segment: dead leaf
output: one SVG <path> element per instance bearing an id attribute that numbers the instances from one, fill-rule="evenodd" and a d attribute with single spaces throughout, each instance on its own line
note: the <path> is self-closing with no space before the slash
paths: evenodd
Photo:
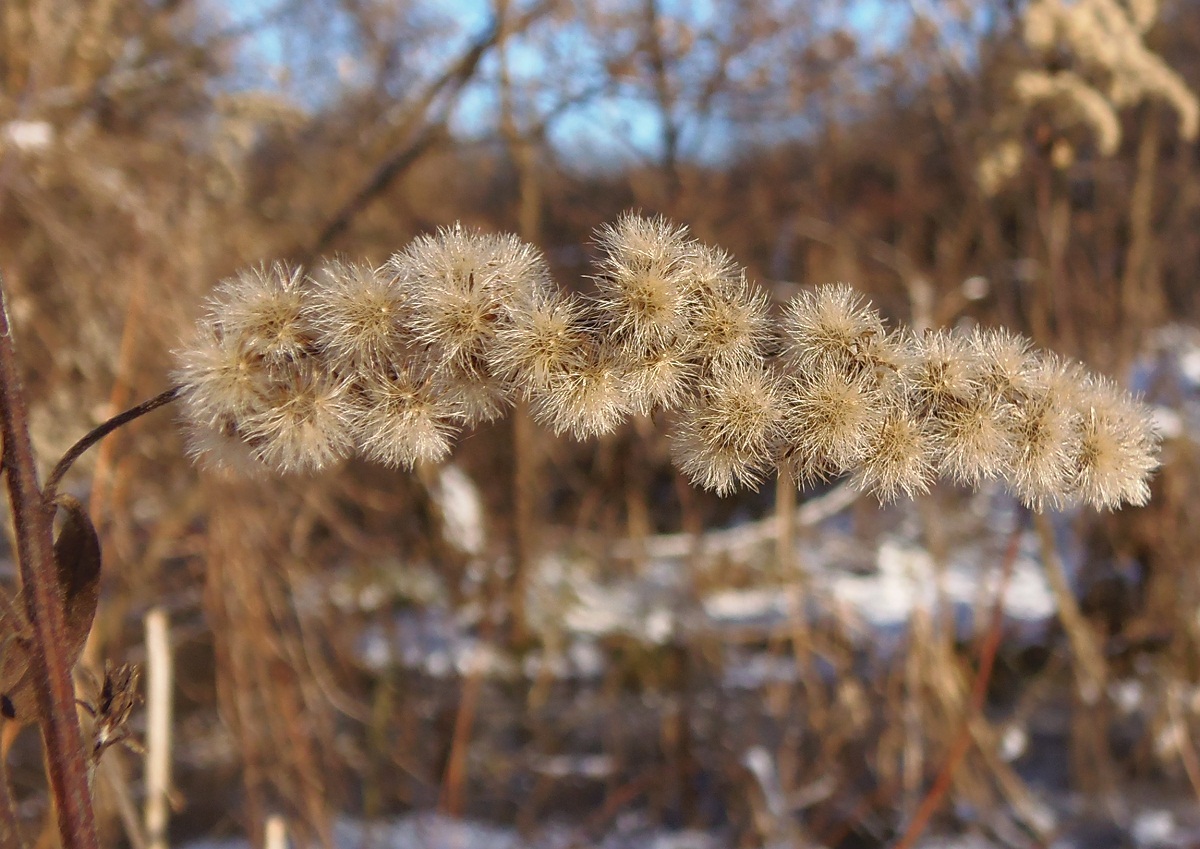
<path id="1" fill-rule="evenodd" d="M 56 582 L 62 606 L 65 629 L 64 644 L 69 667 L 73 667 L 78 660 L 92 626 L 99 598 L 99 582 L 102 558 L 98 535 L 83 505 L 73 496 L 59 494 L 54 501 L 65 513 L 53 548 L 56 570 Z M 34 721 L 37 715 L 36 693 L 29 669 L 32 633 L 22 607 L 12 599 L 0 605 L 0 717 L 22 725 Z"/>
<path id="2" fill-rule="evenodd" d="M 74 665 L 81 653 L 93 623 L 98 603 L 101 565 L 101 550 L 98 535 L 84 506 L 74 496 L 59 494 L 55 504 L 66 512 L 58 536 L 54 543 L 54 553 L 59 591 L 64 601 L 65 642 L 70 666 Z"/>
<path id="3" fill-rule="evenodd" d="M 127 724 L 133 710 L 141 700 L 138 688 L 141 672 L 141 668 L 133 664 L 123 664 L 115 667 L 106 661 L 104 678 L 93 701 L 79 703 L 94 718 L 91 750 L 93 762 L 97 762 L 106 749 L 119 743 L 136 752 L 142 751 L 141 745 L 132 736 Z"/>

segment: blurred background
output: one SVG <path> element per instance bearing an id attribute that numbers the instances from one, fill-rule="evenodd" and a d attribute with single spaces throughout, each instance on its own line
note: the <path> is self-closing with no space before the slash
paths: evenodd
<path id="1" fill-rule="evenodd" d="M 540 0 L 8 0 L 0 6 L 0 257 L 44 470 L 86 429 L 169 385 L 172 357 L 219 279 L 255 262 L 339 255 L 382 262 L 416 235 L 450 223 L 514 232 L 543 248 L 561 285 L 588 291 L 594 228 L 630 208 L 665 215 L 732 252 L 779 305 L 808 284 L 848 281 L 893 320 L 921 327 L 1004 324 L 1145 394 L 1164 436 L 1163 464 L 1147 508 L 1058 514 L 1031 526 L 1003 491 L 940 488 L 918 501 L 884 507 L 839 485 L 797 493 L 787 480 L 724 500 L 689 488 L 671 467 L 660 424 L 646 418 L 590 444 L 552 437 L 520 411 L 465 435 L 448 464 L 407 474 L 354 463 L 314 479 L 229 480 L 192 467 L 169 410 L 138 421 L 95 449 L 67 482 L 88 504 L 105 546 L 104 595 L 83 666 L 145 661 L 144 615 L 165 609 L 175 657 L 171 845 L 262 845 L 269 820 L 283 823 L 294 845 L 508 847 L 869 847 L 895 844 L 938 783 L 945 787 L 921 846 L 1200 846 L 1200 475 L 1200 330 L 1199 3 L 1188 0 Z M 138 812 L 146 797 L 140 757 L 110 749 L 95 782 L 105 845 L 150 846 Z M 31 825 L 47 814 L 36 734 L 26 729 L 9 756 L 12 784 Z M 942 764 L 965 745 L 951 776 Z M 991 675 L 975 672 L 995 648 Z"/>

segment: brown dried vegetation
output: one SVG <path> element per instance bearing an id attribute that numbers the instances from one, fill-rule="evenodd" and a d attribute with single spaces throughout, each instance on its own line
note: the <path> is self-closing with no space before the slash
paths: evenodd
<path id="1" fill-rule="evenodd" d="M 752 694 L 765 719 L 741 724 L 718 689 L 722 649 L 711 635 L 649 647 L 614 637 L 602 647 L 611 670 L 581 720 L 553 681 L 436 680 L 410 668 L 363 669 L 359 636 L 394 626 L 398 609 L 473 610 L 480 639 L 529 651 L 562 635 L 526 593 L 539 552 L 584 550 L 613 575 L 636 570 L 676 535 L 762 518 L 790 551 L 823 500 L 769 514 L 770 494 L 740 492 L 783 469 L 805 487 L 842 474 L 886 500 L 916 495 L 917 508 L 856 505 L 847 515 L 865 549 L 909 515 L 934 558 L 958 541 L 947 520 L 968 496 L 936 478 L 984 487 L 1001 478 L 1029 505 L 1150 503 L 1137 510 L 1069 513 L 1059 527 L 1085 543 L 1078 609 L 1063 595 L 1065 638 L 998 661 L 1023 698 L 991 705 L 1016 724 L 1056 685 L 1074 695 L 1070 745 L 1078 787 L 1109 791 L 1128 774 L 1193 782 L 1199 586 L 1196 454 L 1187 435 L 1166 439 L 1157 476 L 1144 408 L 1077 365 L 1126 379 L 1135 363 L 1156 403 L 1180 401 L 1162 326 L 1199 320 L 1200 185 L 1186 95 L 1200 87 L 1200 10 L 1194 2 L 1111 3 L 1174 76 L 1121 85 L 1059 29 L 1055 46 L 1026 31 L 1054 2 L 999 5 L 984 22 L 964 3 L 886 4 L 910 24 L 900 45 L 880 51 L 815 3 L 721 4 L 712 21 L 676 20 L 658 3 L 495 4 L 493 27 L 452 42 L 455 22 L 420 4 L 286 3 L 245 24 L 225 19 L 222 4 L 36 0 L 0 4 L 0 263 L 33 415 L 35 451 L 47 467 L 90 427 L 178 378 L 188 386 L 185 434 L 155 419 L 130 424 L 90 452 L 72 478 L 105 547 L 103 593 L 83 663 L 101 677 L 105 658 L 138 659 L 140 613 L 153 604 L 171 609 L 179 658 L 180 834 L 209 832 L 220 811 L 259 839 L 267 814 L 283 811 L 302 841 L 327 840 L 333 815 L 434 807 L 523 824 L 568 808 L 591 840 L 626 806 L 705 828 L 719 822 L 746 843 L 802 832 L 829 845 L 897 833 L 967 727 L 971 746 L 947 791 L 975 810 L 995 806 L 1036 832 L 1038 812 L 973 695 L 972 652 L 934 612 L 916 620 L 893 655 L 861 647 L 852 621 L 808 618 L 803 563 L 742 556 L 711 534 L 684 561 L 696 593 L 776 583 L 795 615 L 786 629 L 737 636 L 791 662 L 800 680 L 768 683 Z M 591 168 L 597 158 L 562 143 L 560 117 L 612 86 L 635 93 L 661 129 L 649 155 Z M 583 741 L 621 764 L 582 811 L 570 808 L 571 783 L 529 764 Z M 27 827 L 46 812 L 35 756 L 21 737 L 8 758 Z M 452 467 L 479 489 L 486 536 L 474 541 L 446 506 Z M 1126 751 L 1110 684 L 1122 678 L 1145 684 L 1144 726 Z M 454 111 L 471 85 L 496 95 L 498 127 L 467 138 Z M 782 818 L 739 755 L 759 745 L 770 750 L 790 807 Z M 120 784 L 117 768 L 97 775 L 103 834 L 118 840 Z M 191 466 L 188 451 L 219 467 L 279 466 L 312 475 L 240 480 Z M 281 37 L 290 58 L 271 83 L 259 85 L 257 39 Z M 726 156 L 703 158 L 695 115 L 717 117 L 730 129 Z M 546 67 L 532 78 L 500 61 L 514 45 L 544 51 Z M 657 213 L 689 229 L 648 239 Z M 582 30 L 601 62 L 563 47 Z M 206 296 L 211 304 L 206 333 L 186 342 Z M 680 486 L 673 462 L 690 478 L 728 499 Z M 19 626 L 6 635 L 5 676 L 21 638 Z M 1004 540 L 976 527 L 998 565 Z"/>

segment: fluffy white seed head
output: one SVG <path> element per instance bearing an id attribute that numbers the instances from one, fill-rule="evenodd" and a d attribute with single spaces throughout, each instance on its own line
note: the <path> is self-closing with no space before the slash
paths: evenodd
<path id="1" fill-rule="evenodd" d="M 859 464 L 855 477 L 856 484 L 860 489 L 871 492 L 880 500 L 886 502 L 893 501 L 902 493 L 911 497 L 927 492 L 934 478 L 934 439 L 927 427 L 927 423 L 913 413 L 905 399 L 898 398 L 888 405 L 875 441 Z"/>
<path id="2" fill-rule="evenodd" d="M 239 423 L 239 431 L 258 460 L 282 472 L 307 472 L 319 470 L 344 459 L 354 449 L 351 425 L 353 409 L 346 384 L 307 363 L 297 363 L 287 374 L 278 374 L 261 410 L 246 417 Z"/>
<path id="3" fill-rule="evenodd" d="M 512 400 L 509 386 L 491 374 L 485 362 L 473 358 L 454 360 L 443 364 L 434 371 L 424 375 L 431 387 L 430 391 L 455 410 L 457 419 L 469 427 L 484 422 L 494 421 L 502 417 Z"/>
<path id="4" fill-rule="evenodd" d="M 406 307 L 404 293 L 394 275 L 366 264 L 330 260 L 322 263 L 311 276 L 311 293 L 304 306 L 304 313 L 313 331 L 316 343 L 331 367 L 351 375 L 359 371 L 383 372 L 388 364 L 402 359 L 411 340 L 409 311 Z"/>
<path id="5" fill-rule="evenodd" d="M 998 398 L 1011 399 L 1030 392 L 1034 385 L 1034 376 L 1037 371 L 1037 357 L 1032 353 L 1030 340 L 1001 328 L 976 329 L 970 338 L 970 348 L 977 365 L 977 371 L 985 392 Z"/>
<path id="6" fill-rule="evenodd" d="M 1001 475 L 1011 467 L 1014 448 L 1011 427 L 1015 414 L 1013 405 L 980 391 L 973 397 L 945 404 L 939 409 L 937 415 L 929 420 L 929 427 L 935 438 L 936 454 L 940 472 L 958 482 L 972 486 L 978 485 L 981 481 Z"/>
<path id="7" fill-rule="evenodd" d="M 485 358 L 499 324 L 506 317 L 506 305 L 529 298 L 545 288 L 548 277 L 544 262 L 537 251 L 514 237 L 486 235 L 457 226 L 415 239 L 405 251 L 392 257 L 387 265 L 401 286 L 411 293 L 414 301 L 413 329 L 419 341 L 426 345 L 441 364 Z"/>
<path id="8" fill-rule="evenodd" d="M 508 321 L 498 328 L 494 343 L 489 352 L 490 369 L 528 399 L 532 393 L 546 390 L 552 378 L 566 370 L 586 343 L 586 335 L 582 327 L 582 307 L 578 300 L 558 293 L 546 293 L 533 296 L 510 305 Z"/>
<path id="9" fill-rule="evenodd" d="M 681 404 L 694 378 L 694 371 L 678 349 L 672 347 L 650 348 L 627 342 L 615 354 L 621 364 L 625 379 L 625 403 L 629 410 L 640 415 L 647 415 L 657 408 L 671 410 Z"/>
<path id="10" fill-rule="evenodd" d="M 816 476 L 841 474 L 852 470 L 876 446 L 888 407 L 887 399 L 871 376 L 852 373 L 831 361 L 826 362 L 792 378 L 785 395 L 787 430 L 787 452 L 792 461 L 797 480 L 802 482 Z"/>
<path id="11" fill-rule="evenodd" d="M 686 229 L 672 225 L 662 218 L 649 218 L 630 214 L 599 230 L 598 241 L 602 251 L 599 275 L 596 280 L 600 307 L 609 314 L 617 332 L 640 346 L 657 347 L 672 344 L 686 337 L 694 298 L 689 262 L 694 244 L 687 238 Z"/>
<path id="12" fill-rule="evenodd" d="M 551 375 L 544 389 L 537 389 L 532 396 L 534 418 L 558 434 L 569 432 L 580 440 L 613 432 L 628 414 L 625 371 L 609 346 L 589 338 L 567 367 Z"/>
<path id="13" fill-rule="evenodd" d="M 1081 499 L 1095 507 L 1114 509 L 1125 503 L 1140 505 L 1149 501 L 1150 493 L 1147 477 L 1158 465 L 1158 438 L 1148 411 L 1131 397 L 1103 378 L 1091 378 L 1085 383 L 1078 400 L 1080 429 L 1074 488 Z"/>
<path id="14" fill-rule="evenodd" d="M 1012 405 L 1013 415 L 1010 427 L 1013 447 L 1011 467 L 1008 473 L 1008 482 L 1015 493 L 1031 509 L 1041 510 L 1048 506 L 1060 507 L 1071 503 L 1075 494 L 1074 486 L 1081 428 L 1081 416 L 1076 402 L 1083 377 L 1078 367 L 1047 355 L 1035 364 L 1030 391 Z"/>
<path id="15" fill-rule="evenodd" d="M 724 251 L 698 245 L 690 261 L 696 295 L 689 335 L 691 354 L 702 364 L 724 366 L 753 361 L 761 356 L 768 333 L 768 303 L 766 293 L 748 283 L 743 270 Z"/>
<path id="16" fill-rule="evenodd" d="M 270 384 L 270 367 L 263 358 L 233 336 L 221 335 L 210 322 L 200 325 L 190 345 L 174 353 L 180 366 L 173 373 L 174 380 L 183 388 L 182 394 L 189 419 L 212 422 L 230 419 L 237 420 L 258 409 Z"/>
<path id="17" fill-rule="evenodd" d="M 782 420 L 782 409 L 778 379 L 760 364 L 741 363 L 725 369 L 719 369 L 704 382 L 693 399 L 686 404 L 672 433 L 672 452 L 678 466 L 696 484 L 724 496 L 742 486 L 756 486 L 773 463 L 773 450 Z"/>
<path id="18" fill-rule="evenodd" d="M 279 262 L 242 271 L 219 285 L 209 303 L 210 322 L 219 335 L 274 364 L 297 360 L 306 355 L 313 346 L 312 333 L 304 309 L 307 295 L 304 275 L 300 269 Z"/>
<path id="19" fill-rule="evenodd" d="M 918 411 L 928 415 L 937 415 L 946 408 L 969 403 L 979 392 L 981 384 L 977 358 L 970 348 L 970 342 L 964 337 L 947 331 L 928 331 L 912 339 L 914 356 L 905 374 Z"/>
<path id="20" fill-rule="evenodd" d="M 873 367 L 872 348 L 886 338 L 885 328 L 879 314 L 846 284 L 825 285 L 800 294 L 788 303 L 782 320 L 788 355 L 801 370 L 820 368 L 830 365 L 845 367 L 852 363 L 856 368 Z"/>
<path id="21" fill-rule="evenodd" d="M 254 451 L 239 432 L 237 420 L 229 417 L 213 420 L 206 420 L 187 417 L 184 426 L 187 452 L 192 461 L 209 471 L 241 477 L 258 477 L 270 470 L 255 455 Z"/>
<path id="22" fill-rule="evenodd" d="M 448 455 L 457 429 L 452 421 L 460 412 L 453 404 L 431 391 L 428 382 L 416 379 L 410 371 L 401 367 L 389 369 L 385 374 L 372 373 L 354 390 L 357 397 L 353 429 L 359 451 L 369 460 L 391 467 L 410 469 L 417 463 L 441 461 Z"/>

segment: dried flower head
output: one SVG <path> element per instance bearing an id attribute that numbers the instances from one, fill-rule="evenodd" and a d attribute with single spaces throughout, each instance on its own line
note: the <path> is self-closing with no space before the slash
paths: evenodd
<path id="1" fill-rule="evenodd" d="M 413 300 L 413 329 L 419 341 L 428 346 L 440 365 L 471 360 L 485 361 L 499 322 L 506 316 L 505 305 L 530 296 L 546 285 L 548 277 L 541 255 L 530 246 L 511 236 L 498 237 L 479 233 L 457 226 L 415 239 L 404 252 L 393 256 L 388 264 L 400 286 L 410 293 Z"/>
<path id="2" fill-rule="evenodd" d="M 188 452 L 192 459 L 211 469 L 249 474 L 262 469 L 239 431 L 245 421 L 266 409 L 267 398 L 272 384 L 271 372 L 283 367 L 273 367 L 233 336 L 221 336 L 211 322 L 200 326 L 191 345 L 174 353 L 180 366 L 173 373 L 174 379 L 182 388 L 183 417 L 186 423 Z"/>
<path id="3" fill-rule="evenodd" d="M 670 346 L 658 348 L 638 346 L 630 341 L 618 349 L 616 357 L 623 366 L 625 382 L 625 404 L 630 411 L 642 415 L 649 415 L 654 408 L 673 409 L 679 406 L 688 391 L 694 375 L 693 370 L 685 360 L 680 351 Z"/>
<path id="4" fill-rule="evenodd" d="M 914 414 L 905 398 L 896 398 L 888 405 L 875 442 L 860 463 L 856 475 L 856 484 L 860 489 L 873 492 L 881 501 L 894 501 L 901 492 L 910 497 L 927 492 L 934 478 L 934 440 L 924 421 Z"/>
<path id="5" fill-rule="evenodd" d="M 610 315 L 616 331 L 641 346 L 660 347 L 675 343 L 687 334 L 694 294 L 689 264 L 694 245 L 687 237 L 686 229 L 669 224 L 665 219 L 625 214 L 615 223 L 599 230 L 598 241 L 603 253 L 600 265 L 601 273 L 596 279 L 601 308 Z"/>
<path id="6" fill-rule="evenodd" d="M 535 390 L 532 401 L 535 419 L 559 434 L 570 431 L 576 438 L 584 439 L 612 432 L 627 416 L 625 370 L 610 347 L 589 337 L 582 348 L 578 350 L 568 368 L 552 374 L 544 390 Z"/>
<path id="7" fill-rule="evenodd" d="M 823 368 L 829 365 L 858 369 L 873 367 L 872 348 L 886 340 L 885 328 L 879 314 L 846 284 L 837 284 L 802 293 L 787 304 L 783 322 L 789 356 L 801 370 Z"/>
<path id="8" fill-rule="evenodd" d="M 354 446 L 351 425 L 352 408 L 345 384 L 308 363 L 299 363 L 286 373 L 278 374 L 264 401 L 263 407 L 241 421 L 238 429 L 258 460 L 283 472 L 317 471 L 345 458 Z"/>
<path id="9" fill-rule="evenodd" d="M 235 336 L 221 334 L 210 322 L 199 327 L 190 345 L 174 353 L 180 366 L 173 373 L 174 380 L 184 388 L 183 395 L 189 418 L 213 422 L 228 418 L 239 419 L 260 408 L 269 384 L 269 370 L 263 358 Z"/>
<path id="10" fill-rule="evenodd" d="M 981 379 L 978 370 L 978 360 L 969 349 L 969 342 L 965 337 L 944 331 L 928 331 L 912 339 L 912 349 L 915 355 L 905 374 L 917 409 L 928 415 L 938 415 L 941 410 L 966 404 L 978 394 Z"/>
<path id="11" fill-rule="evenodd" d="M 768 331 L 767 300 L 765 292 L 749 285 L 743 271 L 725 251 L 698 245 L 690 258 L 690 269 L 696 294 L 689 334 L 691 354 L 702 364 L 733 365 L 740 362 L 750 362 L 761 356 Z"/>
<path id="12" fill-rule="evenodd" d="M 241 433 L 238 419 L 230 417 L 211 421 L 189 418 L 185 418 L 185 434 L 188 456 L 199 465 L 209 471 L 250 478 L 262 475 L 268 470 Z"/>
<path id="13" fill-rule="evenodd" d="M 556 293 L 539 293 L 509 305 L 509 319 L 497 331 L 491 354 L 492 370 L 528 398 L 534 392 L 546 390 L 553 377 L 566 371 L 585 343 L 586 335 L 581 326 L 582 308 L 578 300 Z"/>
<path id="14" fill-rule="evenodd" d="M 1031 345 L 1027 339 L 1004 329 L 977 329 L 970 337 L 972 356 L 978 363 L 978 373 L 982 386 L 982 391 L 999 398 L 1010 399 L 1026 394 L 1033 389 L 1037 363 L 1037 359 L 1031 351 Z"/>
<path id="15" fill-rule="evenodd" d="M 823 364 L 794 376 L 785 394 L 788 453 L 792 459 L 796 480 L 805 481 L 815 476 L 850 472 L 877 444 L 888 407 L 887 399 L 872 376 L 852 373 L 834 360 L 825 360 Z"/>
<path id="16" fill-rule="evenodd" d="M 499 419 L 511 403 L 511 393 L 509 385 L 493 375 L 483 361 L 473 359 L 455 360 L 440 365 L 435 371 L 425 373 L 431 385 L 431 391 L 456 410 L 455 416 L 468 427 Z"/>
<path id="17" fill-rule="evenodd" d="M 452 422 L 459 412 L 452 403 L 432 392 L 428 381 L 415 378 L 409 369 L 399 366 L 390 368 L 385 374 L 369 374 L 356 389 L 358 409 L 354 411 L 353 431 L 359 451 L 368 459 L 390 467 L 412 468 L 416 463 L 441 461 L 448 455 L 457 429 Z"/>
<path id="18" fill-rule="evenodd" d="M 718 369 L 700 387 L 695 397 L 683 409 L 672 435 L 672 452 L 680 469 L 695 483 L 722 496 L 741 486 L 756 486 L 772 463 L 772 451 L 782 419 L 782 410 L 778 380 L 760 364 L 739 363 L 726 369 Z"/>
<path id="19" fill-rule="evenodd" d="M 1069 504 L 1074 496 L 1075 459 L 1078 455 L 1081 417 L 1076 401 L 1078 389 L 1083 379 L 1079 368 L 1057 358 L 1046 356 L 1038 361 L 1032 378 L 1033 386 L 1025 397 L 1014 403 L 1010 427 L 1013 446 L 1012 460 L 1008 480 L 1013 490 L 1025 504 L 1036 510 Z"/>
<path id="20" fill-rule="evenodd" d="M 1105 379 L 1091 378 L 1085 382 L 1078 401 L 1080 416 L 1079 446 L 1076 464 L 1074 488 L 1081 499 L 1098 508 L 1117 508 L 1123 503 L 1138 505 L 1146 503 L 1151 495 L 1146 477 L 1157 467 L 1157 435 L 1149 415 L 1143 406 Z"/>
<path id="21" fill-rule="evenodd" d="M 992 395 L 981 391 L 972 396 L 943 404 L 935 417 L 929 420 L 929 427 L 935 438 L 936 455 L 940 473 L 964 484 L 975 486 L 984 480 L 996 477 L 1010 467 L 1014 446 L 1010 425 L 1016 414 L 1012 405 Z"/>
<path id="22" fill-rule="evenodd" d="M 304 306 L 304 314 L 313 330 L 316 345 L 321 349 L 331 368 L 350 373 L 360 370 L 381 371 L 389 364 L 402 358 L 411 339 L 410 317 L 401 285 L 394 276 L 367 264 L 332 260 L 322 263 L 312 275 L 311 294 Z"/>
<path id="23" fill-rule="evenodd" d="M 218 335 L 273 364 L 284 363 L 302 358 L 312 347 L 312 331 L 305 314 L 305 279 L 302 270 L 280 263 L 275 263 L 243 271 L 221 283 L 209 303 L 210 322 Z"/>

